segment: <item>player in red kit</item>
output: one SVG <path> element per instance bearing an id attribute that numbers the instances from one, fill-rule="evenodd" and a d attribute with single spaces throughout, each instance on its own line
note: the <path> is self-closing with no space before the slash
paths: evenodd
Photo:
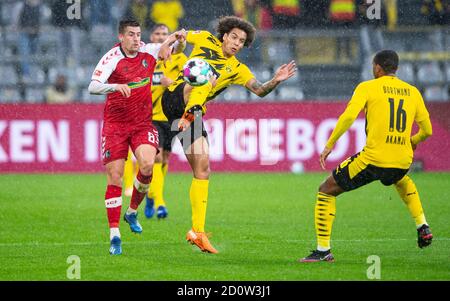
<path id="1" fill-rule="evenodd" d="M 157 58 L 166 60 L 172 51 L 181 52 L 185 47 L 184 37 L 177 32 L 171 34 L 164 43 L 145 44 L 141 42 L 141 31 L 139 23 L 133 20 L 122 20 L 119 26 L 119 43 L 103 56 L 93 73 L 89 89 L 90 94 L 107 94 L 106 102 L 104 110 L 104 120 L 102 132 L 102 159 L 106 169 L 107 177 L 107 187 L 105 197 L 105 202 L 110 230 L 110 254 L 117 255 L 122 253 L 119 225 L 122 201 L 122 179 L 125 161 L 128 153 L 128 149 L 131 148 L 139 164 L 139 170 L 135 180 L 130 205 L 123 219 L 129 224 L 132 232 L 141 234 L 142 228 L 137 219 L 137 209 L 148 190 L 151 181 L 153 165 L 158 147 L 158 133 L 151 121 L 152 115 L 151 82 Z"/>

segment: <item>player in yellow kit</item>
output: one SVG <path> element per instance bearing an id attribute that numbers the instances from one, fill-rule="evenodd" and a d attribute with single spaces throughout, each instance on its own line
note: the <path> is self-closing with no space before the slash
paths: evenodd
<path id="1" fill-rule="evenodd" d="M 165 218 L 169 215 L 163 195 L 164 180 L 167 173 L 170 153 L 171 153 L 172 141 L 174 135 L 171 131 L 167 118 L 162 111 L 161 100 L 164 91 L 173 81 L 178 75 L 188 58 L 182 53 L 171 55 L 171 59 L 164 64 L 162 61 L 158 61 L 153 75 L 152 86 L 152 123 L 157 128 L 159 136 L 159 152 L 155 159 L 153 167 L 153 177 L 146 200 L 146 204 L 144 212 L 147 218 L 151 218 L 155 213 L 155 209 L 158 218 Z M 167 25 L 161 23 L 153 25 L 150 35 L 150 43 L 161 43 L 165 41 L 169 35 L 169 29 Z M 132 173 L 133 173 L 132 160 L 127 160 L 128 166 L 125 167 L 124 179 L 133 178 Z"/>
<path id="2" fill-rule="evenodd" d="M 192 228 L 188 232 L 186 238 L 189 242 L 196 245 L 204 252 L 219 253 L 211 244 L 205 232 L 205 224 L 210 170 L 209 165 L 209 148 L 207 140 L 207 134 L 203 126 L 202 116 L 206 111 L 206 103 L 214 98 L 232 84 L 243 86 L 260 97 L 267 95 L 280 83 L 292 77 L 297 70 L 294 61 L 283 65 L 277 69 L 272 79 L 265 83 L 260 83 L 245 64 L 239 62 L 235 56 L 244 46 L 248 46 L 254 41 L 255 29 L 252 24 L 237 17 L 228 16 L 220 19 L 217 26 L 218 35 L 215 36 L 206 31 L 188 31 L 186 35 L 186 41 L 194 46 L 189 58 L 201 58 L 208 62 L 212 68 L 213 75 L 206 85 L 193 87 L 185 82 L 181 73 L 177 80 L 163 93 L 163 110 L 173 129 L 180 139 L 188 161 L 193 172 L 193 178 L 190 189 L 190 197 L 192 212 Z"/>
<path id="3" fill-rule="evenodd" d="M 330 246 L 331 231 L 336 211 L 335 205 L 337 196 L 344 192 L 353 190 L 376 180 L 387 186 L 394 185 L 415 221 L 418 234 L 418 246 L 422 248 L 430 245 L 433 236 L 425 218 L 418 192 L 414 183 L 407 174 L 413 159 L 413 152 L 418 144 L 423 141 L 432 134 L 432 128 L 429 116 L 422 97 L 417 88 L 399 79 L 395 75 L 399 60 L 396 52 L 389 50 L 384 50 L 377 53 L 373 60 L 373 71 L 375 79 L 360 83 L 357 87 L 345 111 L 339 118 L 337 124 L 320 156 L 320 164 L 325 170 L 325 162 L 339 137 L 346 132 L 363 109 L 366 116 L 366 144 L 362 151 L 342 162 L 320 186 L 317 196 L 315 211 L 315 223 L 317 238 L 317 248 L 308 257 L 302 258 L 300 262 L 334 261 Z M 417 123 L 420 131 L 411 137 L 413 121 Z"/>

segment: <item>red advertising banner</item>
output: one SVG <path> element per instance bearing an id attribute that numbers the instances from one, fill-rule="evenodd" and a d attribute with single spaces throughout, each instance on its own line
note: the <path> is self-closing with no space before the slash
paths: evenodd
<path id="1" fill-rule="evenodd" d="M 280 172 L 289 171 L 319 171 L 318 158 L 340 114 L 345 109 L 346 103 L 334 102 L 266 103 L 238 104 L 220 103 L 210 104 L 204 120 L 209 134 L 211 169 L 215 171 L 245 172 L 256 171 Z M 103 105 L 84 104 L 52 105 L 9 104 L 0 106 L 0 173 L 61 172 L 103 172 L 100 154 L 100 147 Z M 429 103 L 428 108 L 433 122 L 433 136 L 416 150 L 415 159 L 422 162 L 425 170 L 432 171 L 450 171 L 450 161 L 447 150 L 450 144 L 450 103 Z M 362 115 L 338 142 L 328 160 L 328 166 L 330 170 L 347 157 L 361 150 L 365 143 L 365 121 Z M 175 141 L 170 167 L 171 171 L 189 171 L 180 143 Z"/>

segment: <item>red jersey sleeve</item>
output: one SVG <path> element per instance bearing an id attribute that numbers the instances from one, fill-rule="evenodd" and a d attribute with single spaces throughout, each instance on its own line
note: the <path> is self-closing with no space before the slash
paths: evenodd
<path id="1" fill-rule="evenodd" d="M 118 63 L 123 57 L 119 47 L 115 47 L 104 55 L 97 65 L 92 75 L 91 80 L 98 81 L 102 83 L 106 83 L 113 72 L 116 68 Z"/>

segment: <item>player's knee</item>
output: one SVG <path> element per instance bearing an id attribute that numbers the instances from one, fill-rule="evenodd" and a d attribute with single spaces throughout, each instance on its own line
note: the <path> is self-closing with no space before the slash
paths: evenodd
<path id="1" fill-rule="evenodd" d="M 149 160 L 145 160 L 139 164 L 139 168 L 142 174 L 146 176 L 151 175 L 153 170 L 153 164 L 154 162 Z"/>
<path id="2" fill-rule="evenodd" d="M 109 185 L 122 186 L 122 179 L 123 175 L 121 172 L 117 171 L 110 171 L 108 175 L 109 183 L 108 183 Z"/>
<path id="3" fill-rule="evenodd" d="M 319 187 L 319 192 L 322 193 L 329 195 L 336 196 L 342 193 L 343 191 L 338 185 L 333 178 L 333 177 L 329 176 L 324 182 L 323 181 Z"/>
<path id="4" fill-rule="evenodd" d="M 205 164 L 203 164 L 194 170 L 194 177 L 198 179 L 209 179 L 210 171 L 209 163 Z"/>

